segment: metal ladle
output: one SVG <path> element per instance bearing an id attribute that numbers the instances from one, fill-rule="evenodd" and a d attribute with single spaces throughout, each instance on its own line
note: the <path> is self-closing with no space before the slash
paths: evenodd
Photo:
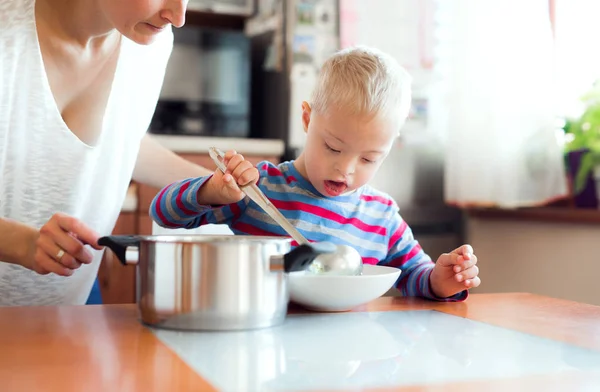
<path id="1" fill-rule="evenodd" d="M 352 247 L 345 245 L 339 245 L 331 244 L 335 251 L 328 253 L 323 253 L 315 258 L 307 270 L 312 273 L 317 274 L 356 275 L 361 275 L 363 267 L 362 259 L 359 253 Z M 257 204 L 299 244 L 309 244 L 309 242 L 285 217 L 270 201 L 258 187 L 253 182 L 239 187 L 251 200 Z M 225 153 L 214 147 L 209 147 L 209 154 L 221 172 L 226 173 L 226 166 L 223 161 Z"/>

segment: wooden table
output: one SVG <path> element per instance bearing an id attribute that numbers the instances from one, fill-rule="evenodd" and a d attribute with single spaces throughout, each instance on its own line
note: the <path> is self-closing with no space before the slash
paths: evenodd
<path id="1" fill-rule="evenodd" d="M 100 305 L 94 306 L 36 307 L 0 307 L 0 374 L 2 391 L 209 391 L 215 390 L 147 329 L 138 322 L 136 306 L 132 305 Z M 419 310 L 430 309 L 560 341 L 595 350 L 600 351 L 600 307 L 560 300 L 530 294 L 513 293 L 509 294 L 472 294 L 465 303 L 438 303 L 416 299 L 383 297 L 357 310 L 362 311 Z M 598 374 L 574 372 L 565 374 L 489 381 L 451 383 L 437 386 L 403 388 L 402 391 L 478 391 L 549 390 L 576 391 L 598 381 Z"/>

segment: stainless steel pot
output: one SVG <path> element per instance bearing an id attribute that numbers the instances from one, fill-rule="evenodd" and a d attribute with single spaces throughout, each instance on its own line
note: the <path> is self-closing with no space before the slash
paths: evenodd
<path id="1" fill-rule="evenodd" d="M 291 251 L 291 238 L 230 235 L 176 235 L 120 236 L 100 237 L 99 244 L 110 248 L 123 264 L 136 263 L 136 299 L 142 322 L 157 327 L 184 330 L 242 330 L 269 327 L 282 323 L 286 316 L 289 299 L 287 273 L 306 269 L 319 254 L 332 252 L 336 249 L 326 244 L 301 245 Z M 137 257 L 130 257 L 129 251 L 138 249 Z"/>

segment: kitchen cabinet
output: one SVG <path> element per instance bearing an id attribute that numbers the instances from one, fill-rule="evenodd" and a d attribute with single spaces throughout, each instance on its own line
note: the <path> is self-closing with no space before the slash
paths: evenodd
<path id="1" fill-rule="evenodd" d="M 598 259 L 600 252 L 600 212 L 592 209 L 580 209 L 560 207 L 532 207 L 508 210 L 496 209 L 469 209 L 466 224 L 466 241 L 472 245 L 478 258 L 479 275 L 483 284 L 472 291 L 474 293 L 494 293 L 526 291 L 536 294 L 596 305 L 600 305 L 600 298 L 597 281 L 600 270 Z"/>
<path id="2" fill-rule="evenodd" d="M 106 249 L 98 275 L 103 303 L 109 304 L 135 303 L 135 265 L 123 266 L 110 249 Z M 114 235 L 148 235 L 152 234 L 152 222 L 148 211 L 153 198 L 161 189 L 142 184 L 132 183 L 136 187 L 137 205 L 132 211 L 123 211 L 120 215 L 113 231 Z M 208 154 L 186 153 L 180 153 L 179 155 L 190 161 L 215 171 L 216 166 Z M 264 160 L 276 163 L 280 162 L 280 157 L 268 155 L 252 155 L 245 153 L 245 157 L 254 164 Z"/>

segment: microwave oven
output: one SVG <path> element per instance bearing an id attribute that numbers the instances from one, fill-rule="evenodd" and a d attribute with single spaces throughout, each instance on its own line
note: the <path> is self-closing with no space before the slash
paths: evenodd
<path id="1" fill-rule="evenodd" d="M 243 32 L 205 29 L 193 26 L 174 30 L 174 47 L 166 69 L 163 85 L 154 115 L 148 132 L 158 134 L 231 137 L 249 137 L 250 128 L 250 76 L 251 72 L 250 53 L 250 42 Z"/>

